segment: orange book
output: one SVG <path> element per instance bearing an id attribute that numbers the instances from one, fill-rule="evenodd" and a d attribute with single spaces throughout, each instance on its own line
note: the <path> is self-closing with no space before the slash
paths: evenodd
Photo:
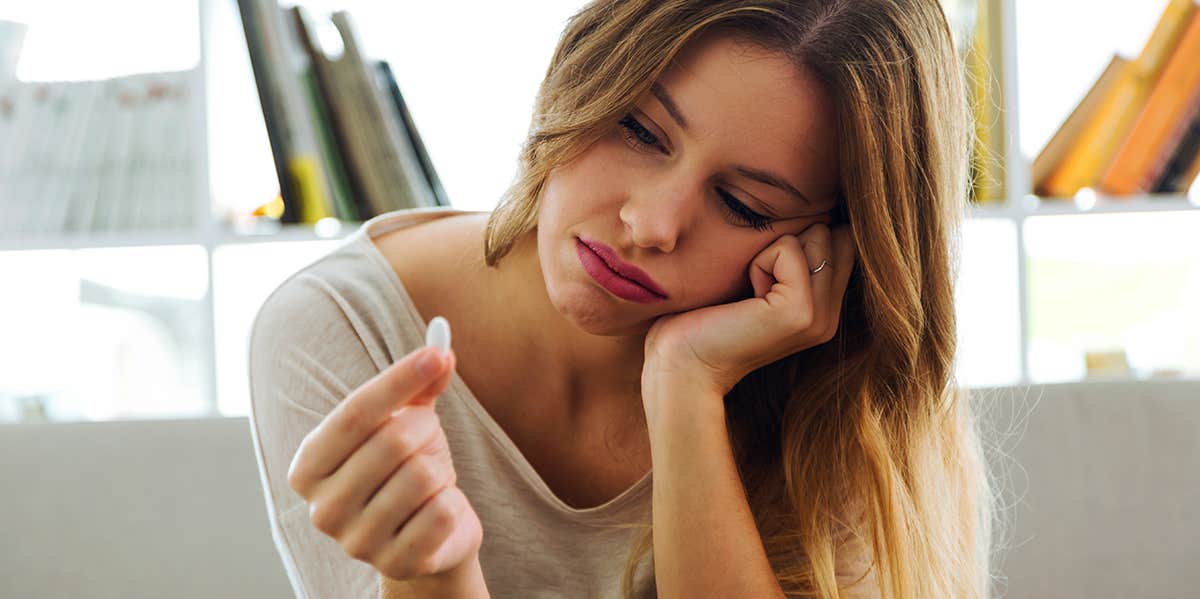
<path id="1" fill-rule="evenodd" d="M 1159 77 L 1168 56 L 1172 56 L 1185 28 L 1198 11 L 1194 0 L 1172 0 L 1167 6 L 1138 58 L 1121 66 L 1112 87 L 1096 109 L 1095 115 L 1083 129 L 1074 145 L 1062 158 L 1058 166 L 1037 186 L 1042 196 L 1073 196 L 1081 187 L 1094 186 L 1100 181 L 1105 170 L 1129 133 L 1147 101 L 1155 82 Z"/>
<path id="2" fill-rule="evenodd" d="M 1118 195 L 1144 193 L 1152 189 L 1200 106 L 1200 16 L 1193 14 L 1181 39 L 1171 56 L 1129 135 L 1115 155 L 1100 181 L 1100 188 L 1104 193 Z"/>

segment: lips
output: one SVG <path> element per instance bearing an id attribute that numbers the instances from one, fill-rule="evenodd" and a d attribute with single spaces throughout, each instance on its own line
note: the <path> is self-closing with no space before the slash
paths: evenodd
<path id="1" fill-rule="evenodd" d="M 637 283 L 655 294 L 665 298 L 669 297 L 650 275 L 633 265 L 620 260 L 615 251 L 599 242 L 582 238 L 578 239 L 587 246 L 601 258 L 609 268 L 621 276 Z"/>

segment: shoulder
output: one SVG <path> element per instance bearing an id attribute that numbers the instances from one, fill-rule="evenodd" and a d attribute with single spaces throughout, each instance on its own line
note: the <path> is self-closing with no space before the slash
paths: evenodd
<path id="1" fill-rule="evenodd" d="M 373 238 L 375 245 L 407 288 L 410 281 L 418 282 L 440 271 L 451 256 L 461 255 L 464 250 L 478 243 L 480 233 L 489 213 L 483 212 L 460 212 L 426 220 L 398 228 Z"/>

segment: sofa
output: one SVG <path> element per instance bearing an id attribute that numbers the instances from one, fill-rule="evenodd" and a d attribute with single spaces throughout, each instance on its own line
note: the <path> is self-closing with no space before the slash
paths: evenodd
<path id="1" fill-rule="evenodd" d="M 216 418 L 0 425 L 0 480 L 4 495 L 0 521 L 0 597 L 174 598 L 252 597 L 265 599 L 291 597 L 291 590 L 272 540 L 246 416 Z M 1200 470 L 1200 382 L 1187 380 L 1099 382 L 980 389 L 971 391 L 980 408 L 989 460 L 996 475 L 1001 522 L 994 559 L 995 597 L 1074 599 L 1113 597 L 1174 598 L 1197 595 L 1200 584 Z"/>

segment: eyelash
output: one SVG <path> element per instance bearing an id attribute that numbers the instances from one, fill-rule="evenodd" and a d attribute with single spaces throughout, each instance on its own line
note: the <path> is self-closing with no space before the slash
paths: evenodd
<path id="1" fill-rule="evenodd" d="M 732 195 L 720 188 L 715 188 L 722 199 L 723 208 L 732 216 L 760 231 L 769 229 L 773 231 L 771 224 L 773 219 L 754 212 Z M 631 113 L 627 113 L 618 123 L 623 127 L 623 136 L 626 140 L 639 146 L 663 149 L 656 136 L 645 128 Z M 644 134 L 652 141 L 648 142 L 642 140 L 640 136 Z"/>

